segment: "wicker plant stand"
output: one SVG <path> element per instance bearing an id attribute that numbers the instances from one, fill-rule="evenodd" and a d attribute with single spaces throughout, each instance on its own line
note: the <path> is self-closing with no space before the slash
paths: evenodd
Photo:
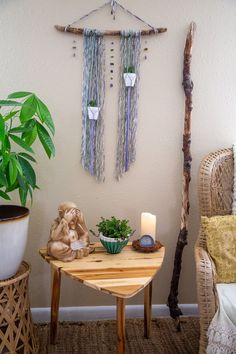
<path id="1" fill-rule="evenodd" d="M 38 353 L 38 343 L 34 333 L 34 330 L 31 315 L 28 293 L 28 279 L 30 271 L 30 267 L 26 262 L 22 262 L 19 270 L 15 276 L 7 280 L 0 281 L 0 353 L 3 354 L 7 353 L 14 354 L 28 354 L 32 353 L 34 354 Z"/>

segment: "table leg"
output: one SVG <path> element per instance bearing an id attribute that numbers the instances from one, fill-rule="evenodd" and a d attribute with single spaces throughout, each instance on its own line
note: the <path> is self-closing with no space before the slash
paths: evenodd
<path id="1" fill-rule="evenodd" d="M 116 307 L 117 315 L 117 354 L 124 354 L 125 352 L 125 299 L 123 298 L 117 297 L 117 309 Z"/>
<path id="2" fill-rule="evenodd" d="M 51 304 L 51 313 L 50 334 L 50 343 L 55 345 L 57 332 L 58 318 L 59 306 L 60 294 L 61 274 L 60 270 L 52 268 L 52 283 Z"/>
<path id="3" fill-rule="evenodd" d="M 150 338 L 151 325 L 152 313 L 152 281 L 145 287 L 144 292 L 144 334 L 145 338 Z"/>

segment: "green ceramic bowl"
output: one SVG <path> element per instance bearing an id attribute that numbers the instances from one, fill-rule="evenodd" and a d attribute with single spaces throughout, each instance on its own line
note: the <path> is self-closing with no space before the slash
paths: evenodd
<path id="1" fill-rule="evenodd" d="M 101 233 L 100 236 L 100 241 L 105 248 L 106 248 L 107 252 L 113 254 L 120 253 L 124 246 L 126 246 L 129 240 L 129 238 L 125 239 L 126 240 L 119 239 L 115 239 L 104 236 Z"/>

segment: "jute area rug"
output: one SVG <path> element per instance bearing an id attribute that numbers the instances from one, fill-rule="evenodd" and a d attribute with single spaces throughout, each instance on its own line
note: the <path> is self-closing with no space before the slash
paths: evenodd
<path id="1" fill-rule="evenodd" d="M 152 332 L 150 340 L 143 337 L 143 319 L 126 319 L 126 354 L 197 354 L 199 343 L 199 319 L 196 317 L 187 317 L 181 319 L 182 327 L 182 331 L 177 333 L 172 318 L 161 318 L 152 320 Z M 71 323 L 72 322 L 63 322 L 59 324 L 57 340 L 57 345 L 49 345 L 49 324 L 45 324 L 35 325 L 37 334 L 40 342 L 40 354 L 111 354 L 116 353 L 116 321 L 91 321 Z"/>

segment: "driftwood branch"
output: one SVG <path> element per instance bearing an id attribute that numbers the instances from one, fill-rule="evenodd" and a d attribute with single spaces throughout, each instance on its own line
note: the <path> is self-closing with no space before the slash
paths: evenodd
<path id="1" fill-rule="evenodd" d="M 180 330 L 180 325 L 179 316 L 183 314 L 178 305 L 178 289 L 181 270 L 182 256 L 183 250 L 187 243 L 189 210 L 190 206 L 189 199 L 189 186 L 191 178 L 191 162 L 192 160 L 190 147 L 191 143 L 191 125 L 192 103 L 192 97 L 193 83 L 191 79 L 190 67 L 191 63 L 192 53 L 193 38 L 196 25 L 192 22 L 189 29 L 186 40 L 184 54 L 183 77 L 183 87 L 185 95 L 185 115 L 184 122 L 183 145 L 182 151 L 184 156 L 183 169 L 182 196 L 181 221 L 181 225 L 176 247 L 172 277 L 170 291 L 167 304 L 169 307 L 171 317 L 177 320 L 177 329 Z"/>
<path id="2" fill-rule="evenodd" d="M 67 32 L 75 34 L 83 34 L 84 30 L 83 28 L 78 28 L 67 26 L 55 25 L 55 28 L 59 31 L 63 32 Z M 163 33 L 167 31 L 167 28 L 157 28 L 155 29 L 141 30 L 141 35 L 147 35 Z M 117 36 L 121 35 L 121 32 L 123 31 L 117 30 L 107 30 L 103 31 L 104 35 Z"/>

